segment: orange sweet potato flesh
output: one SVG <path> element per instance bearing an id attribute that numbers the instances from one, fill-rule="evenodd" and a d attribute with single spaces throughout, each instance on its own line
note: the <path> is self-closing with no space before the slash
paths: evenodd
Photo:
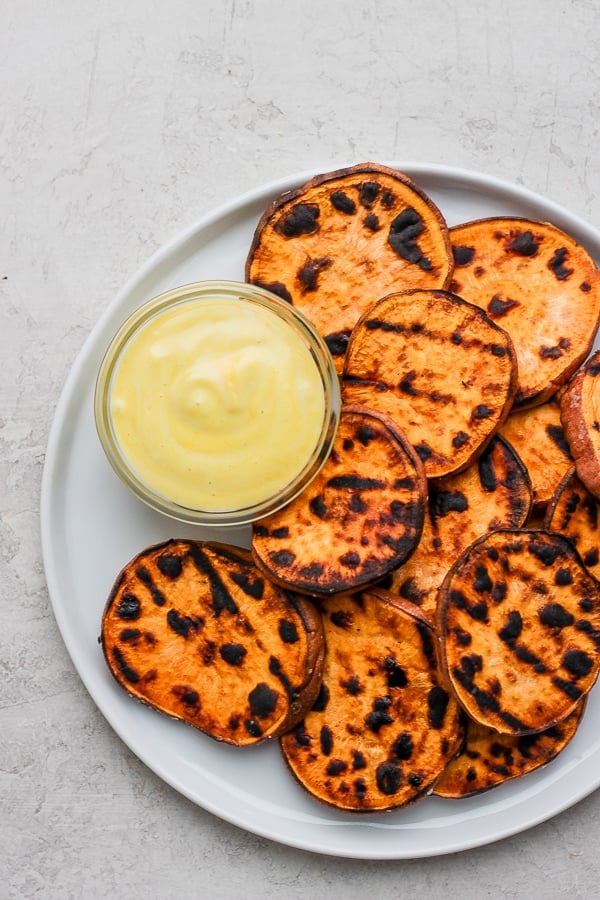
<path id="1" fill-rule="evenodd" d="M 550 531 L 554 531 L 564 535 L 573 543 L 586 567 L 600 581 L 600 500 L 590 493 L 581 481 L 574 467 L 566 473 L 558 487 L 547 509 L 545 521 L 545 527 Z"/>
<path id="2" fill-rule="evenodd" d="M 574 375 L 568 384 L 561 398 L 561 419 L 574 461 L 578 476 L 587 488 L 596 498 L 600 498 L 600 351 L 596 351 L 580 368 Z"/>
<path id="3" fill-rule="evenodd" d="M 512 448 L 503 438 L 495 436 L 480 457 L 462 472 L 437 479 L 430 479 L 428 483 L 428 500 L 422 536 L 415 550 L 406 562 L 393 571 L 385 583 L 386 589 L 418 605 L 421 611 L 433 624 L 436 620 L 438 590 L 446 574 L 472 542 L 487 532 L 503 527 L 519 527 L 525 525 L 531 508 L 532 494 L 529 477 L 523 464 Z"/>
<path id="4" fill-rule="evenodd" d="M 268 578 L 291 589 L 319 596 L 357 589 L 382 577 L 410 555 L 419 540 L 423 523 L 426 493 L 426 480 L 420 460 L 402 433 L 385 417 L 369 409 L 351 406 L 342 408 L 338 430 L 331 454 L 314 481 L 294 500 L 282 509 L 254 523 L 252 531 L 252 551 L 255 562 Z"/>
<path id="5" fill-rule="evenodd" d="M 414 290 L 390 294 L 373 305 L 361 318 L 353 330 L 346 355 L 342 381 L 342 396 L 345 403 L 359 403 L 385 413 L 403 430 L 423 462 L 427 477 L 440 477 L 465 468 L 485 447 L 510 410 L 516 388 L 516 363 L 511 338 L 477 307 L 446 291 Z"/>
<path id="6" fill-rule="evenodd" d="M 543 731 L 566 718 L 591 689 L 597 679 L 600 662 L 600 585 L 587 571 L 570 541 L 560 535 L 540 530 L 508 529 L 495 531 L 474 542 L 447 575 L 440 590 L 438 613 L 438 634 L 444 671 L 455 696 L 471 718 L 500 732 L 517 735 Z"/>
<path id="7" fill-rule="evenodd" d="M 340 371 L 349 334 L 360 314 L 384 294 L 407 287 L 444 288 L 451 278 L 453 263 L 446 222 L 434 202 L 412 179 L 390 167 L 369 162 L 318 175 L 302 186 L 279 197 L 266 209 L 257 225 L 247 259 L 245 273 L 246 280 L 268 289 L 289 301 L 309 318 L 324 337 Z"/>
<path id="8" fill-rule="evenodd" d="M 321 695 L 301 724 L 280 739 L 285 760 L 302 786 L 321 802 L 352 812 L 380 811 L 405 806 L 423 798 L 459 747 L 462 734 L 458 706 L 440 684 L 432 630 L 421 618 L 417 608 L 378 589 L 357 594 L 332 597 L 322 603 L 327 650 Z"/>
<path id="9" fill-rule="evenodd" d="M 549 399 L 577 368 L 591 350 L 600 317 L 600 273 L 588 252 L 570 236 L 551 224 L 513 217 L 496 217 L 465 223 L 451 228 L 455 265 L 451 289 L 467 300 L 480 306 L 496 322 L 510 333 L 517 353 L 519 382 L 515 405 L 532 407 Z"/>
<path id="10" fill-rule="evenodd" d="M 101 640 L 106 661 L 115 679 L 129 694 L 164 714 L 179 719 L 216 739 L 237 746 L 249 746 L 276 736 L 292 727 L 312 704 L 319 691 L 325 647 L 320 613 L 309 601 L 273 586 L 256 570 L 247 551 L 235 547 L 179 539 L 168 541 L 146 549 L 127 564 L 116 581 L 103 614 Z"/>

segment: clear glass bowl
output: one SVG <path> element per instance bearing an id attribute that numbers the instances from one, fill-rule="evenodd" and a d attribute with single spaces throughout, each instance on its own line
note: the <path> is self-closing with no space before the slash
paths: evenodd
<path id="1" fill-rule="evenodd" d="M 94 406 L 96 425 L 101 444 L 112 467 L 127 487 L 142 501 L 155 510 L 183 522 L 202 525 L 238 525 L 255 521 L 284 506 L 305 489 L 319 471 L 330 452 L 337 429 L 341 405 L 339 381 L 332 358 L 324 341 L 304 315 L 280 298 L 257 286 L 231 281 L 207 281 L 182 286 L 161 294 L 141 306 L 124 322 L 111 341 L 100 367 L 96 383 Z M 323 414 L 318 432 L 314 447 L 285 484 L 244 506 L 232 508 L 230 503 L 220 509 L 218 496 L 208 509 L 197 508 L 165 494 L 139 475 L 119 441 L 111 405 L 116 374 L 134 339 L 149 325 L 160 328 L 162 314 L 180 305 L 200 300 L 208 300 L 218 304 L 221 299 L 230 303 L 232 299 L 252 309 L 259 308 L 278 319 L 278 327 L 282 324 L 294 332 L 308 352 L 316 370 L 323 395 Z M 290 422 L 290 428 L 302 428 L 302 421 Z M 187 306 L 188 313 L 195 307 Z"/>

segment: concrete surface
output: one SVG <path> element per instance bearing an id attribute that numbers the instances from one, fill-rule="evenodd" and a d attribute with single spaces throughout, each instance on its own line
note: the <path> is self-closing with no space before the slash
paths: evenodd
<path id="1" fill-rule="evenodd" d="M 248 834 L 214 817 L 176 793 L 144 766 L 114 734 L 83 688 L 58 633 L 46 588 L 39 541 L 39 491 L 47 436 L 63 383 L 88 332 L 121 285 L 155 249 L 201 215 L 248 189 L 301 170 L 373 159 L 444 163 L 495 175 L 542 193 L 599 227 L 600 5 L 596 0 L 508 0 L 502 4 L 449 2 L 233 0 L 102 0 L 0 0 L 0 357 L 3 374 L 0 386 L 0 898 L 68 898 L 360 898 L 370 896 L 426 898 L 596 898 L 600 871 L 600 795 L 594 794 L 552 820 L 506 841 L 448 856 L 411 861 L 365 862 L 316 856 Z"/>

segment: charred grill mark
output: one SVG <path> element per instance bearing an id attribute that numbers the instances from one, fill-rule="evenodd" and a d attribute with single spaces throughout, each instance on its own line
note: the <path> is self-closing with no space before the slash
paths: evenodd
<path id="1" fill-rule="evenodd" d="M 258 722 L 254 719 L 248 718 L 244 720 L 244 727 L 247 733 L 252 737 L 256 738 L 260 738 L 263 734 L 262 729 Z"/>
<path id="2" fill-rule="evenodd" d="M 529 551 L 546 566 L 550 566 L 555 563 L 561 552 L 559 548 L 532 539 L 529 544 Z"/>
<path id="3" fill-rule="evenodd" d="M 289 678 L 285 672 L 280 661 L 276 656 L 272 655 L 269 661 L 269 672 L 277 678 L 285 691 L 288 698 L 291 703 L 296 697 L 296 693 Z"/>
<path id="4" fill-rule="evenodd" d="M 352 767 L 354 771 L 362 770 L 367 767 L 367 762 L 365 757 L 363 753 L 359 750 L 352 750 Z"/>
<path id="5" fill-rule="evenodd" d="M 341 687 L 351 696 L 357 696 L 365 691 L 364 690 L 357 675 L 353 675 L 348 678 L 340 681 Z"/>
<path id="6" fill-rule="evenodd" d="M 563 454 L 568 460 L 572 460 L 570 448 L 565 436 L 564 430 L 561 426 L 553 425 L 548 425 L 545 430 L 548 437 L 552 442 Z"/>
<path id="7" fill-rule="evenodd" d="M 399 588 L 399 594 L 402 598 L 410 601 L 418 605 L 422 605 L 424 599 L 427 595 L 427 591 L 419 589 L 418 584 L 414 576 L 411 576 L 404 581 L 403 581 Z"/>
<path id="8" fill-rule="evenodd" d="M 138 566 L 135 573 L 137 577 L 147 588 L 150 592 L 153 602 L 158 606 L 163 606 L 166 601 L 163 593 L 155 584 L 151 574 L 145 566 Z"/>
<path id="9" fill-rule="evenodd" d="M 302 286 L 303 293 L 307 293 L 316 291 L 318 286 L 318 279 L 322 270 L 325 270 L 332 265 L 332 260 L 328 257 L 313 259 L 308 259 L 304 265 L 298 270 L 297 275 L 299 281 Z"/>
<path id="10" fill-rule="evenodd" d="M 352 612 L 345 610 L 338 610 L 331 613 L 330 618 L 331 622 L 337 626 L 344 629 L 349 629 L 352 627 L 354 619 Z"/>
<path id="11" fill-rule="evenodd" d="M 285 619 L 281 619 L 279 623 L 279 630 L 278 628 L 279 635 L 282 641 L 287 644 L 291 644 L 296 643 L 299 639 L 298 631 L 295 623 Z"/>
<path id="12" fill-rule="evenodd" d="M 355 213 L 357 208 L 355 201 L 342 190 L 335 190 L 330 195 L 330 200 L 333 207 L 338 211 L 349 215 Z"/>
<path id="13" fill-rule="evenodd" d="M 164 576 L 174 580 L 180 576 L 183 569 L 183 565 L 181 557 L 171 554 L 162 554 L 157 559 L 156 563 L 159 570 Z"/>
<path id="14" fill-rule="evenodd" d="M 340 475 L 335 476 L 328 480 L 327 486 L 337 490 L 343 490 L 347 489 L 357 491 L 361 491 L 380 490 L 386 487 L 386 482 L 380 479 L 365 477 L 353 474 Z"/>
<path id="15" fill-rule="evenodd" d="M 119 637 L 120 640 L 125 643 L 131 643 L 135 644 L 141 636 L 141 631 L 136 628 L 125 628 L 121 630 Z"/>
<path id="16" fill-rule="evenodd" d="M 238 643 L 230 642 L 222 645 L 219 651 L 222 659 L 230 665 L 237 667 L 241 666 L 247 654 L 247 651 L 245 647 Z"/>
<path id="17" fill-rule="evenodd" d="M 407 327 L 400 323 L 395 323 L 384 319 L 374 318 L 369 318 L 364 323 L 365 328 L 369 331 L 381 330 L 381 331 L 389 333 L 404 334 L 407 332 Z"/>
<path id="18" fill-rule="evenodd" d="M 430 259 L 424 256 L 418 245 L 417 240 L 424 230 L 423 220 L 414 208 L 408 207 L 397 215 L 390 225 L 388 237 L 388 242 L 396 254 L 411 264 L 415 264 L 425 271 L 431 271 L 433 267 Z"/>
<path id="19" fill-rule="evenodd" d="M 342 555 L 338 558 L 341 565 L 345 566 L 352 569 L 356 569 L 360 564 L 361 560 L 359 554 L 353 551 L 349 551 Z"/>
<path id="20" fill-rule="evenodd" d="M 328 704 L 330 696 L 330 692 L 326 683 L 322 682 L 317 698 L 312 707 L 312 711 L 321 712 L 325 710 Z"/>
<path id="21" fill-rule="evenodd" d="M 543 359 L 549 359 L 553 360 L 561 358 L 564 352 L 568 351 L 572 345 L 569 339 L 562 337 L 559 341 L 557 345 L 551 346 L 541 346 L 539 352 L 539 356 Z"/>
<path id="22" fill-rule="evenodd" d="M 499 630 L 498 635 L 503 642 L 507 644 L 511 648 L 515 648 L 516 640 L 521 636 L 523 625 L 521 614 L 517 610 L 509 611 L 505 625 Z"/>
<path id="23" fill-rule="evenodd" d="M 590 674 L 594 666 L 594 662 L 591 658 L 585 651 L 573 649 L 566 652 L 562 659 L 562 666 L 575 678 L 585 677 Z"/>
<path id="24" fill-rule="evenodd" d="M 473 423 L 477 421 L 491 417 L 494 413 L 494 409 L 485 403 L 481 403 L 476 406 L 473 410 L 471 416 L 471 422 Z"/>
<path id="25" fill-rule="evenodd" d="M 435 522 L 451 513 L 463 513 L 468 509 L 469 505 L 466 496 L 460 491 L 450 491 L 439 488 L 431 480 L 429 486 L 429 511 L 431 519 Z"/>
<path id="26" fill-rule="evenodd" d="M 129 683 L 136 684 L 140 679 L 140 674 L 127 661 L 119 646 L 114 646 L 112 649 L 113 658 L 120 672 Z"/>
<path id="27" fill-rule="evenodd" d="M 552 684 L 570 699 L 576 701 L 580 699 L 582 695 L 581 689 L 571 681 L 564 679 L 559 676 L 554 676 L 552 679 Z"/>
<path id="28" fill-rule="evenodd" d="M 402 782 L 402 771 L 400 765 L 395 760 L 386 760 L 377 767 L 376 774 L 376 781 L 378 789 L 385 795 L 393 795 L 400 789 Z"/>
<path id="29" fill-rule="evenodd" d="M 198 709 L 200 708 L 200 700 L 198 692 L 192 688 L 186 685 L 177 685 L 172 687 L 171 693 L 187 707 Z"/>
<path id="30" fill-rule="evenodd" d="M 117 607 L 116 614 L 121 620 L 128 621 L 135 621 L 140 617 L 141 611 L 141 605 L 137 596 L 130 592 L 125 592 L 119 600 Z"/>
<path id="31" fill-rule="evenodd" d="M 455 436 L 453 437 L 452 444 L 455 449 L 459 449 L 469 442 L 469 435 L 465 432 L 461 430 L 457 432 Z"/>
<path id="32" fill-rule="evenodd" d="M 381 228 L 379 220 L 375 213 L 370 213 L 364 218 L 363 223 L 365 227 L 374 232 L 378 231 Z"/>
<path id="33" fill-rule="evenodd" d="M 253 280 L 253 284 L 264 289 L 269 291 L 291 305 L 293 301 L 292 296 L 287 287 L 281 282 L 277 281 L 267 282 L 259 280 Z"/>
<path id="34" fill-rule="evenodd" d="M 277 692 L 270 687 L 267 683 L 261 682 L 254 687 L 248 695 L 249 706 L 253 717 L 264 719 L 272 715 L 276 707 L 278 696 Z"/>
<path id="35" fill-rule="evenodd" d="M 374 204 L 380 192 L 380 186 L 377 182 L 371 181 L 361 183 L 360 188 L 360 202 L 364 207 L 369 208 Z"/>
<path id="36" fill-rule="evenodd" d="M 483 563 L 477 563 L 475 570 L 475 576 L 473 584 L 474 590 L 478 593 L 490 593 L 493 587 L 493 583 L 486 567 Z"/>
<path id="37" fill-rule="evenodd" d="M 463 245 L 453 245 L 452 250 L 456 267 L 463 267 L 471 264 L 475 255 L 475 248 Z"/>
<path id="38" fill-rule="evenodd" d="M 321 751 L 325 756 L 329 756 L 333 749 L 333 734 L 331 728 L 327 725 L 322 725 L 319 738 Z"/>
<path id="39" fill-rule="evenodd" d="M 516 232 L 515 236 L 512 241 L 508 244 L 508 249 L 518 255 L 528 257 L 532 257 L 537 255 L 538 249 L 541 242 L 541 236 L 534 237 L 533 233 L 529 230 L 522 232 Z"/>
<path id="40" fill-rule="evenodd" d="M 378 437 L 378 432 L 370 426 L 365 424 L 361 424 L 355 433 L 356 438 L 362 446 L 367 446 Z"/>
<path id="41" fill-rule="evenodd" d="M 435 686 L 429 691 L 427 700 L 428 708 L 428 720 L 431 727 L 436 730 L 440 730 L 443 726 L 449 701 L 449 695 L 439 686 Z"/>
<path id="42" fill-rule="evenodd" d="M 348 329 L 343 331 L 331 333 L 325 336 L 324 340 L 330 352 L 333 357 L 340 357 L 345 354 L 351 332 Z"/>
<path id="43" fill-rule="evenodd" d="M 230 593 L 219 575 L 201 548 L 197 546 L 193 546 L 191 550 L 191 554 L 194 564 L 199 571 L 208 578 L 212 597 L 212 606 L 214 615 L 218 618 L 224 610 L 233 614 L 239 613 L 238 607 Z"/>
<path id="44" fill-rule="evenodd" d="M 565 280 L 573 273 L 574 269 L 566 267 L 565 263 L 568 258 L 568 251 L 566 247 L 562 247 L 555 250 L 552 257 L 548 263 L 548 267 L 559 281 Z"/>
<path id="45" fill-rule="evenodd" d="M 386 696 L 376 698 L 373 702 L 372 707 L 372 711 L 365 716 L 365 724 L 370 731 L 377 734 L 384 725 L 390 724 L 394 721 L 388 710 L 392 702 L 390 697 Z"/>
<path id="46" fill-rule="evenodd" d="M 282 217 L 276 225 L 275 229 L 286 238 L 293 238 L 302 235 L 315 233 L 319 228 L 318 220 L 320 215 L 320 210 L 317 204 L 298 203 L 287 213 Z"/>
<path id="47" fill-rule="evenodd" d="M 169 609 L 166 618 L 167 623 L 173 632 L 182 637 L 187 638 L 191 632 L 197 633 L 204 625 L 204 621 L 202 617 L 193 617 L 182 615 L 175 609 Z"/>
<path id="48" fill-rule="evenodd" d="M 500 318 L 508 314 L 513 309 L 520 305 L 517 300 L 510 298 L 503 299 L 499 294 L 495 294 L 488 304 L 487 311 L 492 318 Z"/>
<path id="49" fill-rule="evenodd" d="M 242 573 L 232 572 L 231 577 L 234 582 L 246 595 L 258 600 L 263 598 L 265 584 L 263 579 L 259 577 L 251 578 L 247 575 Z"/>
<path id="50" fill-rule="evenodd" d="M 324 564 L 314 561 L 307 565 L 300 567 L 299 574 L 302 578 L 309 580 L 317 581 L 322 577 L 325 570 Z"/>
<path id="51" fill-rule="evenodd" d="M 397 737 L 392 745 L 391 752 L 392 756 L 400 760 L 407 761 L 412 757 L 414 749 L 413 741 L 411 736 L 408 732 L 404 731 Z"/>
<path id="52" fill-rule="evenodd" d="M 312 514 L 322 520 L 326 518 L 327 514 L 327 506 L 323 496 L 320 494 L 310 499 L 309 504 L 309 508 Z"/>
<path id="53" fill-rule="evenodd" d="M 344 761 L 340 759 L 336 759 L 329 762 L 326 768 L 326 775 L 334 777 L 344 773 L 348 769 L 348 764 Z"/>
<path id="54" fill-rule="evenodd" d="M 384 661 L 384 668 L 386 675 L 387 685 L 389 689 L 400 688 L 405 688 L 408 684 L 408 680 L 406 672 L 394 657 L 388 656 Z"/>
<path id="55" fill-rule="evenodd" d="M 271 560 L 276 566 L 289 567 L 294 563 L 296 556 L 291 550 L 281 550 L 271 553 L 270 556 Z"/>

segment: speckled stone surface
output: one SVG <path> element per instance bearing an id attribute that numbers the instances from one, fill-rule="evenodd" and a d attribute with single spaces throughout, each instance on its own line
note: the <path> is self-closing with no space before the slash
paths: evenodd
<path id="1" fill-rule="evenodd" d="M 0 898 L 53 900 L 107 898 L 361 898 L 369 896 L 428 898 L 596 898 L 600 872 L 600 796 L 596 792 L 560 815 L 520 835 L 477 849 L 430 859 L 374 863 L 330 858 L 282 846 L 229 825 L 180 796 L 143 765 L 115 735 L 84 689 L 60 638 L 45 584 L 39 536 L 39 493 L 47 438 L 62 385 L 88 333 L 117 290 L 152 252 L 194 220 L 237 195 L 286 174 L 372 159 L 422 161 L 463 167 L 525 185 L 600 226 L 599 94 L 600 56 L 599 4 L 593 0 L 453 4 L 444 0 L 425 3 L 258 0 L 102 0 L 0 0 L 0 355 L 3 373 L 0 386 Z"/>

